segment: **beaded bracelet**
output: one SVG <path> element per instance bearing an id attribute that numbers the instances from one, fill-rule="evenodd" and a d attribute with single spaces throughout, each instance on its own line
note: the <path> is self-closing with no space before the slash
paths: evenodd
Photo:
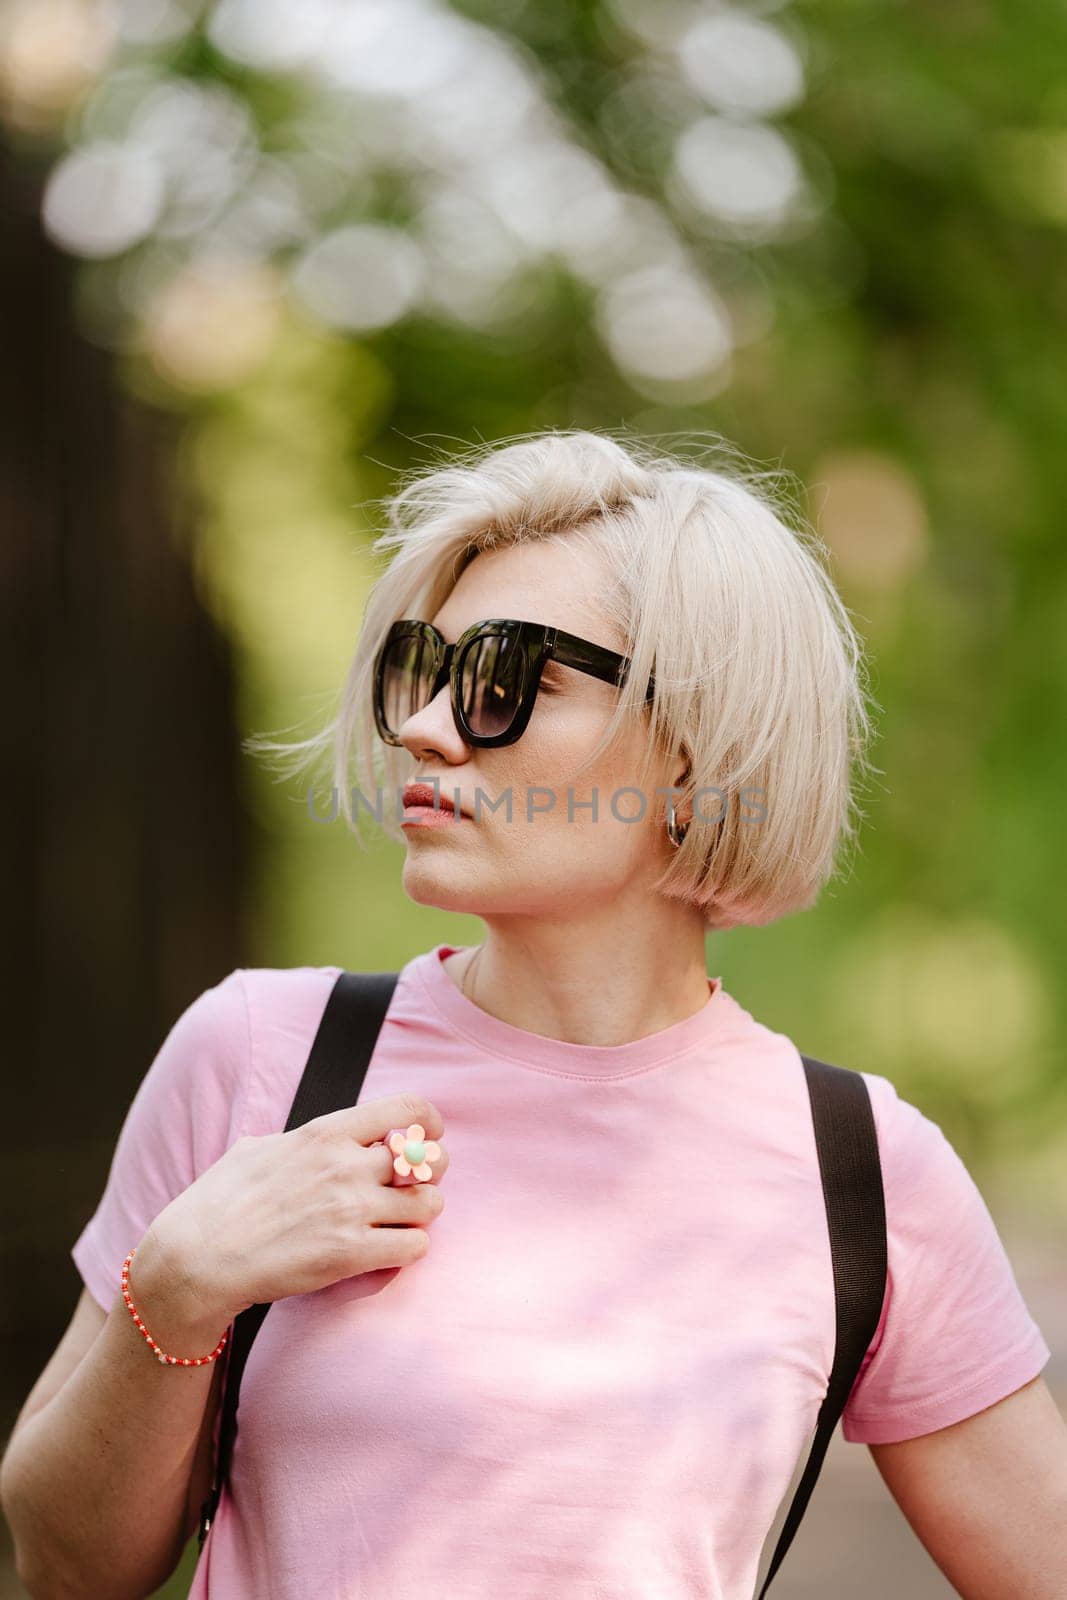
<path id="1" fill-rule="evenodd" d="M 160 1362 L 174 1365 L 197 1366 L 211 1362 L 217 1358 L 226 1344 L 229 1332 L 229 1327 L 224 1333 L 217 1346 L 209 1355 L 198 1358 L 181 1358 L 165 1354 L 149 1333 L 133 1304 L 129 1291 L 128 1282 L 130 1264 L 135 1253 L 135 1249 L 131 1249 L 122 1267 L 121 1282 L 123 1297 L 133 1319 Z"/>

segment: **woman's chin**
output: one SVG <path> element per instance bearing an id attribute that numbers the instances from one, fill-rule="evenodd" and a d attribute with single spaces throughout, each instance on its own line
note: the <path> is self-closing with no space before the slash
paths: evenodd
<path id="1" fill-rule="evenodd" d="M 401 872 L 401 885 L 404 892 L 412 901 L 441 909 L 479 914 L 479 908 L 489 896 L 481 892 L 476 873 L 471 871 L 471 863 L 444 860 L 444 853 L 435 852 L 432 860 L 428 854 L 409 852 Z"/>

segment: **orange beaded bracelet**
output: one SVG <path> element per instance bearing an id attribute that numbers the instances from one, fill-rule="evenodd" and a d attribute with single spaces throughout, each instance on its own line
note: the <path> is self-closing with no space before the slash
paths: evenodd
<path id="1" fill-rule="evenodd" d="M 227 1328 L 214 1351 L 209 1355 L 197 1358 L 181 1358 L 165 1354 L 149 1333 L 133 1304 L 129 1291 L 128 1282 L 130 1265 L 136 1250 L 131 1249 L 122 1267 L 121 1282 L 123 1297 L 133 1319 L 160 1362 L 174 1365 L 197 1366 L 211 1362 L 217 1358 L 226 1344 L 229 1332 Z"/>

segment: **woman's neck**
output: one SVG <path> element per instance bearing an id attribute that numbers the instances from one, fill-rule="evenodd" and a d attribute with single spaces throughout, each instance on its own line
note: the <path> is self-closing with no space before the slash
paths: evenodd
<path id="1" fill-rule="evenodd" d="M 708 1002 L 709 991 L 702 921 L 682 944 L 657 939 L 627 947 L 617 937 L 592 944 L 584 934 L 569 938 L 564 934 L 549 941 L 489 933 L 483 944 L 454 951 L 443 962 L 449 977 L 465 997 L 491 1015 L 515 1027 L 574 1044 L 612 1047 L 662 1030 L 696 1013 Z"/>

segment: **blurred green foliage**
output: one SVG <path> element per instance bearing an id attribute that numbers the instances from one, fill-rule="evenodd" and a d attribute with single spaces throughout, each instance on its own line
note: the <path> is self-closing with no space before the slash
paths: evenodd
<path id="1" fill-rule="evenodd" d="M 712 110 L 676 43 L 702 8 L 644 1 L 515 4 L 452 7 L 521 64 L 575 149 L 592 156 L 617 190 L 646 200 L 729 310 L 734 348 L 703 390 L 628 368 L 605 325 L 603 286 L 565 250 L 530 251 L 509 281 L 500 317 L 462 319 L 423 299 L 378 328 L 355 332 L 284 296 L 258 354 L 229 379 L 182 367 L 162 337 L 124 346 L 123 371 L 132 391 L 179 416 L 186 488 L 196 502 L 203 592 L 241 650 L 245 731 L 312 728 L 341 683 L 372 574 L 373 498 L 388 493 L 394 473 L 445 447 L 552 426 L 625 427 L 676 442 L 719 431 L 761 464 L 786 466 L 808 487 L 807 513 L 834 553 L 836 578 L 871 651 L 882 779 L 864 799 L 868 820 L 852 869 L 801 919 L 709 939 L 709 967 L 751 1011 L 814 1053 L 885 1074 L 945 1127 L 968 1160 L 1023 1154 L 1045 1204 L 1067 1204 L 1063 1155 L 1066 915 L 1058 801 L 1067 781 L 1067 563 L 1060 519 L 1067 489 L 1064 232 L 1067 221 L 1067 18 L 1053 7 L 974 0 L 939 8 L 805 0 L 744 11 L 777 31 L 801 66 L 801 92 L 739 122 L 770 127 L 803 171 L 802 204 L 779 225 L 731 222 L 697 207 L 675 170 L 679 136 Z M 279 789 L 253 760 L 241 770 L 261 836 L 260 875 L 247 918 L 249 963 L 392 967 L 437 941 L 474 942 L 482 925 L 407 903 L 399 887 L 399 851 L 386 841 L 364 855 L 339 826 L 313 826 L 300 788 Z M 222 90 L 245 106 L 262 151 L 308 155 L 313 126 L 331 161 L 303 165 L 322 232 L 368 221 L 414 231 L 435 169 L 416 141 L 391 163 L 386 139 L 415 125 L 421 97 L 397 113 L 360 88 L 343 103 L 295 74 L 236 61 L 199 26 L 169 42 L 133 49 L 136 65 Z M 129 252 L 145 280 L 163 284 L 184 258 L 182 235 L 148 236 Z M 86 264 L 82 312 L 103 329 L 119 288 L 114 258 Z M 449 266 L 460 284 L 482 282 L 490 235 L 476 233 Z M 271 260 L 291 264 L 296 248 L 280 243 Z"/>

